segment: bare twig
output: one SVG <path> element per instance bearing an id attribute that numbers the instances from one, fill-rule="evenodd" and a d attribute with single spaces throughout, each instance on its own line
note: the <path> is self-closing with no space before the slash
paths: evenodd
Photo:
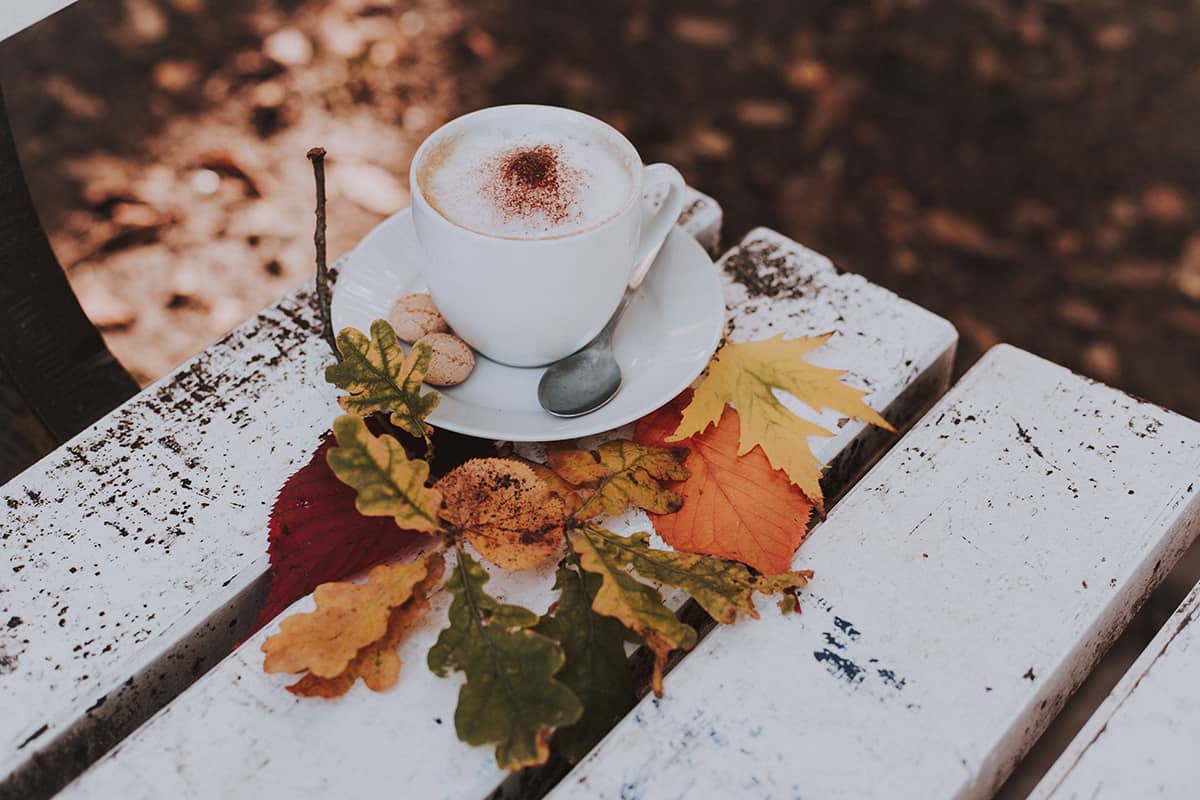
<path id="1" fill-rule="evenodd" d="M 314 236 L 314 241 L 316 252 L 316 288 L 323 338 L 328 342 L 336 357 L 340 362 L 341 356 L 337 346 L 331 318 L 331 301 L 329 279 L 326 260 L 326 199 L 324 165 L 325 149 L 321 147 L 314 147 L 308 151 L 307 157 L 312 162 L 316 187 L 316 226 Z"/>

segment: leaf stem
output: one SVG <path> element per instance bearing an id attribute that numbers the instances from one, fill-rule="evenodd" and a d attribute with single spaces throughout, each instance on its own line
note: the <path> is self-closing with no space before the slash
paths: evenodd
<path id="1" fill-rule="evenodd" d="M 308 151 L 307 156 L 313 166 L 316 191 L 316 225 L 314 235 L 314 242 L 316 253 L 316 290 L 323 337 L 330 346 L 338 361 L 343 360 L 337 345 L 331 318 L 331 296 L 326 257 L 326 193 L 324 163 L 326 152 L 323 147 L 314 147 Z"/>

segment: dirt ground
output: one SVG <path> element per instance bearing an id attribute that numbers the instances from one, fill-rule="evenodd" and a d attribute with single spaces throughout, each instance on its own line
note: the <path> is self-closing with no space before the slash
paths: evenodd
<path id="1" fill-rule="evenodd" d="M 995 342 L 1007 341 L 1195 418 L 1200 418 L 1200 91 L 1200 6 L 1181 0 L 1069 2 L 1065 0 L 756 0 L 478 0 L 84 0 L 0 48 L 0 73 L 31 186 L 56 249 L 86 309 L 118 357 L 144 384 L 158 377 L 311 274 L 312 179 L 304 152 L 318 143 L 330 150 L 330 253 L 344 252 L 377 222 L 408 203 L 407 166 L 416 144 L 439 123 L 478 106 L 520 101 L 566 104 L 603 117 L 627 133 L 648 160 L 668 160 L 726 208 L 725 242 L 760 224 L 774 227 L 954 322 L 962 336 L 960 370 Z M 1199 570 L 1177 573 L 1118 651 L 1133 655 Z"/>

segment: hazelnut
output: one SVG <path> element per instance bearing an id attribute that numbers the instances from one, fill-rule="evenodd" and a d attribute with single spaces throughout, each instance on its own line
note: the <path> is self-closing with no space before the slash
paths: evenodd
<path id="1" fill-rule="evenodd" d="M 406 342 L 414 342 L 428 334 L 449 331 L 449 326 L 437 308 L 431 296 L 424 293 L 404 295 L 397 300 L 389 314 L 389 320 L 400 339 Z"/>
<path id="2" fill-rule="evenodd" d="M 452 334 L 439 332 L 426 335 L 419 339 L 416 344 L 426 343 L 433 349 L 430 364 L 424 381 L 435 386 L 451 386 L 459 384 L 466 380 L 474 366 L 474 356 L 470 347 L 462 340 Z"/>

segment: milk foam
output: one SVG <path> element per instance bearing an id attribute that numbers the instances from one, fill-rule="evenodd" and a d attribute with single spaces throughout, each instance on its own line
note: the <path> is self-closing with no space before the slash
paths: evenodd
<path id="1" fill-rule="evenodd" d="M 492 120 L 453 134 L 430 151 L 420 174 L 421 189 L 432 206 L 453 223 L 486 235 L 522 239 L 552 238 L 581 232 L 607 221 L 624 208 L 632 191 L 634 166 L 615 144 L 578 125 L 542 125 L 535 133 Z"/>

